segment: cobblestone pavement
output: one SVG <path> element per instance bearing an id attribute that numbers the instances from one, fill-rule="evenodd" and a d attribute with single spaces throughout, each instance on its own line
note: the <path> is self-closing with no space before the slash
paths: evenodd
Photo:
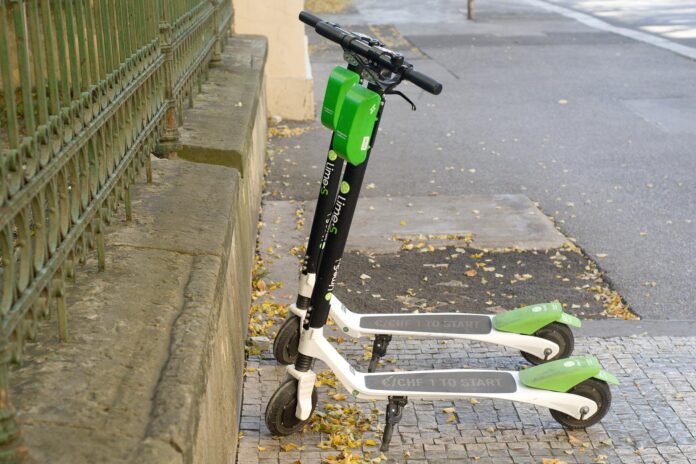
<path id="1" fill-rule="evenodd" d="M 613 404 L 611 410 L 600 424 L 583 431 L 567 432 L 554 421 L 547 410 L 533 406 L 497 400 L 463 401 L 410 401 L 386 458 L 391 462 L 422 463 L 460 462 L 499 463 L 696 463 L 696 337 L 657 337 L 640 336 L 617 338 L 581 338 L 576 341 L 576 354 L 596 354 L 606 369 L 618 376 L 622 385 L 613 388 Z M 268 399 L 285 377 L 284 369 L 277 365 L 269 351 L 248 358 L 241 423 L 242 436 L 237 461 L 245 464 L 262 463 L 318 463 L 339 453 L 335 449 L 323 450 L 316 446 L 328 437 L 309 431 L 278 440 L 271 437 L 262 419 Z M 394 339 L 381 370 L 462 367 L 518 369 L 525 365 L 520 355 L 512 350 L 473 342 L 420 339 Z M 384 403 L 358 400 L 357 405 L 367 417 L 379 409 L 379 420 L 363 438 L 374 438 L 378 445 L 363 447 L 364 458 L 379 457 L 379 431 L 384 419 Z M 346 340 L 339 344 L 340 350 L 354 365 L 365 369 L 364 353 L 370 342 L 366 339 L 358 341 Z M 337 390 L 324 386 L 320 390 L 318 412 L 335 403 L 336 392 L 346 392 L 339 386 Z M 317 364 L 315 371 L 320 372 L 325 366 Z"/>

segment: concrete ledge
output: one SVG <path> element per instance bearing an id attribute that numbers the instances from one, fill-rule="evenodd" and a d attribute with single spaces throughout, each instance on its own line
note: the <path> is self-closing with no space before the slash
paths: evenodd
<path id="1" fill-rule="evenodd" d="M 263 36 L 232 36 L 219 63 L 212 63 L 209 73 L 209 79 L 202 87 L 202 92 L 195 97 L 193 108 L 186 110 L 184 124 L 180 129 L 183 148 L 177 153 L 180 158 L 195 162 L 222 165 L 238 169 L 244 178 L 247 174 L 248 154 L 251 148 L 252 134 L 260 107 L 265 120 L 265 102 L 262 98 L 264 67 L 267 54 L 267 41 Z"/>
<path id="2" fill-rule="evenodd" d="M 184 125 L 181 129 L 181 137 L 183 148 L 177 155 L 181 158 L 195 162 L 220 165 L 238 169 L 241 175 L 239 208 L 241 225 L 239 230 L 241 242 L 248 245 L 238 251 L 241 264 L 250 270 L 253 264 L 258 219 L 263 179 L 267 137 L 266 94 L 263 79 L 268 46 L 265 37 L 249 35 L 238 35 L 231 38 L 220 61 L 211 68 L 208 81 L 202 88 L 202 93 L 195 97 L 193 107 L 185 112 Z M 251 279 L 243 297 L 249 299 Z"/>
<path id="3" fill-rule="evenodd" d="M 107 235 L 107 272 L 97 273 L 95 256 L 90 256 L 84 269 L 68 290 L 70 341 L 60 344 L 52 327 L 44 327 L 38 343 L 29 345 L 26 365 L 13 374 L 13 397 L 24 427 L 24 436 L 35 461 L 52 463 L 169 462 L 226 462 L 234 455 L 240 379 L 243 367 L 243 340 L 239 336 L 249 303 L 241 300 L 237 282 L 246 283 L 250 269 L 239 266 L 233 251 L 241 247 L 236 229 L 240 177 L 235 170 L 176 161 L 153 160 L 154 184 L 134 186 L 133 198 L 134 221 L 129 224 L 119 219 Z M 225 420 L 213 420 L 206 412 L 211 401 Z M 201 450 L 198 436 L 205 435 L 209 441 Z"/>

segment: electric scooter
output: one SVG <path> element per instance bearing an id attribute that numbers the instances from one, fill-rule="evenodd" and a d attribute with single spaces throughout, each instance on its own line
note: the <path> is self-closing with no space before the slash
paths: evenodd
<path id="1" fill-rule="evenodd" d="M 599 422 L 610 408 L 611 400 L 610 384 L 618 384 L 618 380 L 602 368 L 595 357 L 577 357 L 556 360 L 518 372 L 510 371 L 460 369 L 395 372 L 382 374 L 357 372 L 336 350 L 325 337 L 323 331 L 331 311 L 332 294 L 371 150 L 374 145 L 387 94 L 394 93 L 397 86 L 406 80 L 435 95 L 441 93 L 442 85 L 416 70 L 399 54 L 366 41 L 363 36 L 354 34 L 303 11 L 299 18 L 326 38 L 341 45 L 346 59 L 356 73 L 369 84 L 365 87 L 357 84 L 346 91 L 332 143 L 333 150 L 347 163 L 329 222 L 329 227 L 307 313 L 301 326 L 298 353 L 294 365 L 287 366 L 288 378 L 275 392 L 268 403 L 265 414 L 266 425 L 273 435 L 288 435 L 301 430 L 312 414 L 317 403 L 316 375 L 311 368 L 318 358 L 331 369 L 342 384 L 357 398 L 387 400 L 386 422 L 381 449 L 387 451 L 395 427 L 399 422 L 408 397 L 419 399 L 461 399 L 475 397 L 503 399 L 548 407 L 554 419 L 566 428 L 584 428 Z"/>
<path id="2" fill-rule="evenodd" d="M 570 356 L 574 348 L 574 339 L 571 327 L 580 327 L 581 323 L 579 319 L 563 311 L 561 304 L 557 302 L 537 304 L 494 315 L 457 313 L 417 314 L 359 314 L 351 311 L 332 293 L 330 301 L 330 314 L 340 329 L 351 337 L 375 336 L 368 372 L 375 371 L 393 336 L 413 336 L 475 340 L 518 349 L 526 360 L 534 365 Z M 345 161 L 331 148 L 327 157 L 309 238 L 300 276 L 296 303 L 289 308 L 289 316 L 278 331 L 274 340 L 273 352 L 277 361 L 285 365 L 293 364 L 297 357 L 301 327 L 306 319 L 326 237 L 333 230 L 329 226 L 332 211 L 341 183 L 341 178 Z M 359 65 L 348 63 L 347 68 L 336 67 L 329 78 L 321 113 L 322 124 L 334 132 L 331 139 L 332 147 L 343 103 L 350 89 L 360 84 Z M 359 39 L 370 46 L 385 50 L 384 45 L 376 39 L 360 34 Z M 397 94 L 409 101 L 415 111 L 415 105 L 402 93 L 391 87 L 384 94 Z"/>

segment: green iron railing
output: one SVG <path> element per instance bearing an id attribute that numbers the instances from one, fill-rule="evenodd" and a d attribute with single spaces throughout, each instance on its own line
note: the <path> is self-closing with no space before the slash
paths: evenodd
<path id="1" fill-rule="evenodd" d="M 150 181 L 150 153 L 166 155 L 177 150 L 183 103 L 189 101 L 205 77 L 209 61 L 217 59 L 229 33 L 232 15 L 232 0 L 0 0 L 0 447 L 0 462 L 21 462 L 27 454 L 8 394 L 9 364 L 21 362 L 24 342 L 36 336 L 38 319 L 55 313 L 60 338 L 68 337 L 68 316 L 65 301 L 65 280 L 74 276 L 76 266 L 84 261 L 88 251 L 96 248 L 99 269 L 105 266 L 104 229 L 119 206 L 124 204 L 126 219 L 131 220 L 130 187 L 143 170 Z"/>

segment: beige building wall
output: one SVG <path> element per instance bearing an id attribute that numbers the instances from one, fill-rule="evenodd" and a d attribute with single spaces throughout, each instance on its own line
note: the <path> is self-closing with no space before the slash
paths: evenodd
<path id="1" fill-rule="evenodd" d="M 268 60 L 266 67 L 266 93 L 269 116 L 279 116 L 285 119 L 298 120 L 314 119 L 314 105 L 313 82 L 304 25 L 297 19 L 304 6 L 304 0 L 234 0 L 235 16 L 235 32 L 241 34 L 257 34 L 267 36 L 269 45 Z"/>

